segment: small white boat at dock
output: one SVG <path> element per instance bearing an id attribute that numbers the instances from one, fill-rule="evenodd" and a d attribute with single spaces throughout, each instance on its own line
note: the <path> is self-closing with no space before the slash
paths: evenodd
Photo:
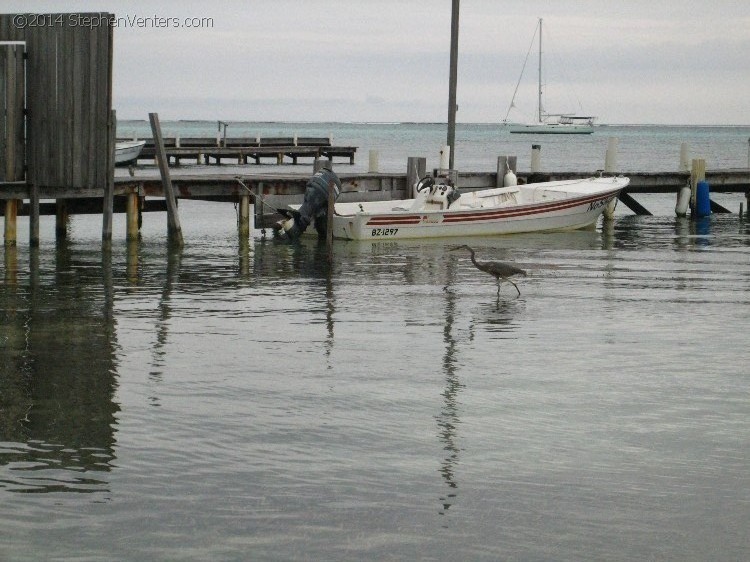
<path id="1" fill-rule="evenodd" d="M 626 177 L 593 177 L 582 179 L 535 183 L 468 192 L 461 192 L 446 179 L 425 178 L 417 185 L 418 193 L 416 199 L 350 203 L 336 203 L 333 221 L 333 234 L 335 238 L 357 240 L 421 238 L 464 236 L 483 236 L 530 232 L 580 229 L 593 226 L 608 205 L 614 207 L 619 193 L 630 183 Z"/>
<path id="2" fill-rule="evenodd" d="M 124 141 L 116 142 L 115 147 L 115 164 L 119 164 L 133 161 L 137 159 L 146 143 L 145 140 L 136 140 L 132 141 Z"/>

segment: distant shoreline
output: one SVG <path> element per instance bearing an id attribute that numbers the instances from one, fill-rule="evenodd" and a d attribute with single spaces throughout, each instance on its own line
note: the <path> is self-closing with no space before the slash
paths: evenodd
<path id="1" fill-rule="evenodd" d="M 345 125 L 399 126 L 406 125 L 447 126 L 447 122 L 396 121 L 306 121 L 262 120 L 258 121 L 250 120 L 231 120 L 221 119 L 227 123 L 242 124 L 281 125 L 318 125 L 322 124 Z M 657 127 L 680 128 L 735 128 L 739 129 L 750 128 L 750 124 L 740 125 L 712 124 L 667 124 L 645 123 L 604 123 L 594 126 L 598 128 L 621 127 Z M 201 124 L 215 124 L 218 119 L 163 119 L 162 123 Z M 475 126 L 502 127 L 502 123 L 484 122 L 457 122 L 456 126 Z M 148 124 L 148 119 L 129 119 L 117 119 L 121 123 L 141 123 Z"/>

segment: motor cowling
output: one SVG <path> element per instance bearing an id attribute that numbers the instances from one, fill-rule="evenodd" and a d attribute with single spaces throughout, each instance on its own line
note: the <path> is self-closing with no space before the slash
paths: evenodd
<path id="1" fill-rule="evenodd" d="M 338 198 L 341 188 L 341 182 L 337 175 L 331 170 L 327 168 L 323 168 L 312 176 L 307 182 L 303 202 L 298 211 L 293 212 L 293 217 L 281 224 L 281 231 L 291 239 L 296 239 L 304 233 L 312 221 L 319 235 L 324 236 L 327 219 L 329 185 L 333 185 L 334 201 Z"/>

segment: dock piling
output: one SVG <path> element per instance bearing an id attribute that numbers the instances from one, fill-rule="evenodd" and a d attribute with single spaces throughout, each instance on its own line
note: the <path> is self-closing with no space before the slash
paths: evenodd
<path id="1" fill-rule="evenodd" d="M 109 150 L 107 156 L 108 160 L 107 171 L 107 178 L 104 188 L 102 214 L 102 236 L 103 244 L 107 245 L 111 243 L 113 223 L 114 197 L 114 171 L 115 157 L 116 127 L 117 119 L 115 110 L 110 110 L 109 119 L 107 123 L 108 131 Z"/>
<path id="2" fill-rule="evenodd" d="M 678 171 L 683 172 L 689 172 L 690 170 L 689 161 L 690 163 L 689 154 L 689 147 L 687 143 L 683 142 L 680 148 L 680 158 Z"/>
<path id="3" fill-rule="evenodd" d="M 530 172 L 533 174 L 541 172 L 541 154 L 540 156 L 541 149 L 541 145 L 537 144 L 532 145 L 531 160 L 531 165 Z"/>
<path id="4" fill-rule="evenodd" d="M 416 196 L 414 189 L 418 181 L 426 175 L 426 165 L 427 161 L 425 157 L 407 157 L 407 164 L 405 196 L 405 198 L 412 198 Z"/>
<path id="5" fill-rule="evenodd" d="M 139 239 L 139 199 L 137 191 L 132 191 L 127 194 L 126 199 L 126 239 L 130 241 Z"/>
<path id="6" fill-rule="evenodd" d="M 168 214 L 168 231 L 170 240 L 182 246 L 183 239 L 176 201 L 172 184 L 162 136 L 158 113 L 149 113 L 149 117 L 156 150 L 156 157 L 160 172 L 161 178 Z"/>
<path id="7" fill-rule="evenodd" d="M 32 248 L 38 247 L 40 243 L 40 202 L 38 186 L 32 183 L 29 187 L 30 202 L 29 200 L 29 243 Z"/>
<path id="8" fill-rule="evenodd" d="M 66 199 L 58 198 L 55 203 L 56 217 L 56 226 L 55 233 L 57 241 L 65 240 L 68 234 L 69 214 Z"/>
<path id="9" fill-rule="evenodd" d="M 335 185 L 333 181 L 329 181 L 328 186 L 327 216 L 326 235 L 326 247 L 327 259 L 329 266 L 332 264 L 333 258 L 333 220 L 335 209 L 335 200 L 336 196 L 335 191 Z"/>
<path id="10" fill-rule="evenodd" d="M 250 209 L 250 194 L 244 194 L 240 196 L 239 211 L 239 233 L 240 239 L 246 239 L 249 237 L 251 230 L 251 218 L 253 214 Z"/>
<path id="11" fill-rule="evenodd" d="M 618 139 L 615 137 L 610 137 L 608 140 L 608 145 L 605 154 L 605 165 L 604 169 L 605 173 L 611 174 L 615 174 L 617 170 L 617 155 Z"/>

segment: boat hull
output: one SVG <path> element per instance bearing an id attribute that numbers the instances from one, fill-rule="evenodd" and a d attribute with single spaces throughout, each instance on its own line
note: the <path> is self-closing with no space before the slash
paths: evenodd
<path id="1" fill-rule="evenodd" d="M 541 125 L 514 125 L 509 128 L 509 133 L 522 134 L 592 134 L 594 130 L 593 126 L 587 125 L 543 124 Z"/>
<path id="2" fill-rule="evenodd" d="M 619 178 L 614 183 L 610 177 L 609 182 L 601 181 L 589 190 L 583 189 L 563 197 L 547 201 L 502 207 L 435 211 L 429 210 L 415 211 L 369 212 L 363 207 L 363 211 L 352 214 L 336 214 L 333 221 L 333 234 L 335 238 L 358 240 L 427 238 L 467 236 L 487 236 L 531 232 L 555 231 L 581 229 L 594 225 L 607 206 L 612 203 L 629 181 L 625 178 Z M 550 193 L 556 190 L 548 184 L 537 184 Z M 551 182 L 556 183 L 560 194 L 566 182 Z"/>
<path id="3" fill-rule="evenodd" d="M 118 164 L 126 163 L 137 159 L 141 152 L 145 144 L 145 141 L 126 141 L 122 142 L 117 142 L 115 146 L 115 163 Z"/>

